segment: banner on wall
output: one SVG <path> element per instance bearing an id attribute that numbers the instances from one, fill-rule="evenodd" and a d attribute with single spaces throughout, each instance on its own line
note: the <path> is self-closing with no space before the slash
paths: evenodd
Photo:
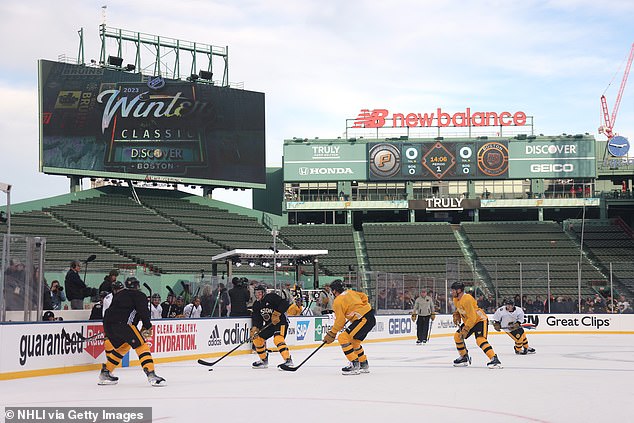
<path id="1" fill-rule="evenodd" d="M 102 325 L 94 322 L 49 322 L 41 323 L 0 324 L 1 351 L 0 356 L 0 379 L 20 377 L 20 373 L 30 371 L 29 375 L 37 375 L 38 369 L 43 374 L 49 374 L 51 370 L 71 372 L 85 369 L 78 367 L 105 362 L 105 355 L 102 337 L 81 344 L 80 339 L 98 335 L 104 331 Z M 148 339 L 154 359 L 168 358 L 190 360 L 213 354 L 222 354 L 247 340 L 252 321 L 247 318 L 232 319 L 170 319 L 154 321 L 154 336 Z M 527 314 L 523 325 L 525 329 L 539 333 L 634 333 L 634 314 Z M 286 338 L 288 346 L 317 344 L 323 342 L 324 335 L 334 326 L 334 316 L 303 316 L 291 317 Z M 386 341 L 401 339 L 412 339 L 415 335 L 416 327 L 409 315 L 382 315 L 376 317 L 377 324 L 367 336 L 367 340 Z M 433 322 L 432 335 L 450 336 L 456 329 L 451 315 L 438 315 Z M 248 341 L 240 348 L 246 352 L 251 348 Z"/>

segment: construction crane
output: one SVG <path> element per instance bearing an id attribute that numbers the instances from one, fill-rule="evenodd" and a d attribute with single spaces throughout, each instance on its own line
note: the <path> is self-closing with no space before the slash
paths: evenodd
<path id="1" fill-rule="evenodd" d="M 599 133 L 603 133 L 607 136 L 609 142 L 615 135 L 613 130 L 623 94 L 627 81 L 632 63 L 634 59 L 634 44 L 633 42 L 630 52 L 616 100 L 611 115 L 609 114 L 607 100 L 604 93 L 601 97 L 601 103 L 603 118 L 603 124 L 599 129 Z"/>

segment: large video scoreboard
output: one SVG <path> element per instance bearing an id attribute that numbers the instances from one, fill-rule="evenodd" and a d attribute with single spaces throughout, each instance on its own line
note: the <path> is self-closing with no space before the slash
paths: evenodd
<path id="1" fill-rule="evenodd" d="M 552 178 L 588 178 L 596 176 L 595 161 L 595 142 L 592 137 L 572 139 L 568 138 L 551 138 L 546 139 L 485 139 L 460 141 L 410 142 L 386 142 L 368 143 L 367 151 L 368 159 L 368 180 L 472 180 L 495 179 Z"/>
<path id="2" fill-rule="evenodd" d="M 264 94 L 255 92 L 142 75 L 98 67 L 91 67 L 40 60 L 40 107 L 41 133 L 40 170 L 46 173 L 153 181 L 167 181 L 183 183 L 262 188 L 265 183 L 265 149 Z"/>

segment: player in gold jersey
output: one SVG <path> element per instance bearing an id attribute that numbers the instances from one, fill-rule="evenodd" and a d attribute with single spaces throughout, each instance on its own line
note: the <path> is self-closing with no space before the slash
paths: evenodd
<path id="1" fill-rule="evenodd" d="M 344 328 L 347 321 L 351 323 L 338 337 L 339 342 L 346 357 L 351 364 L 341 369 L 343 375 L 357 375 L 361 373 L 369 373 L 369 364 L 361 343 L 376 324 L 374 311 L 368 301 L 368 297 L 363 293 L 354 291 L 350 289 L 345 289 L 341 280 L 334 280 L 330 286 L 335 298 L 333 304 L 335 319 L 334 325 L 324 337 L 324 343 L 333 343 L 338 332 Z"/>
<path id="2" fill-rule="evenodd" d="M 487 340 L 488 326 L 488 318 L 485 312 L 478 307 L 474 297 L 464 293 L 464 284 L 460 282 L 454 282 L 451 286 L 451 293 L 453 298 L 453 302 L 456 310 L 453 314 L 454 323 L 458 326 L 458 330 L 454 335 L 454 340 L 458 351 L 460 355 L 452 364 L 457 367 L 467 366 L 472 362 L 465 344 L 465 340 L 474 333 L 476 337 L 476 343 L 483 351 L 491 361 L 487 363 L 487 367 L 492 368 L 502 368 L 501 364 L 492 347 Z"/>

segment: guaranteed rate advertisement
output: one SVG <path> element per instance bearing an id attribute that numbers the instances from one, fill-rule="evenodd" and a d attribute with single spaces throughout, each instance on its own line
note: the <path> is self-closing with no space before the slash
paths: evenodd
<path id="1" fill-rule="evenodd" d="M 252 187 L 263 187 L 265 182 L 265 147 L 264 94 L 224 87 L 151 77 L 114 70 L 46 61 L 42 60 L 40 64 L 41 149 L 40 170 L 46 173 L 142 180 Z"/>

